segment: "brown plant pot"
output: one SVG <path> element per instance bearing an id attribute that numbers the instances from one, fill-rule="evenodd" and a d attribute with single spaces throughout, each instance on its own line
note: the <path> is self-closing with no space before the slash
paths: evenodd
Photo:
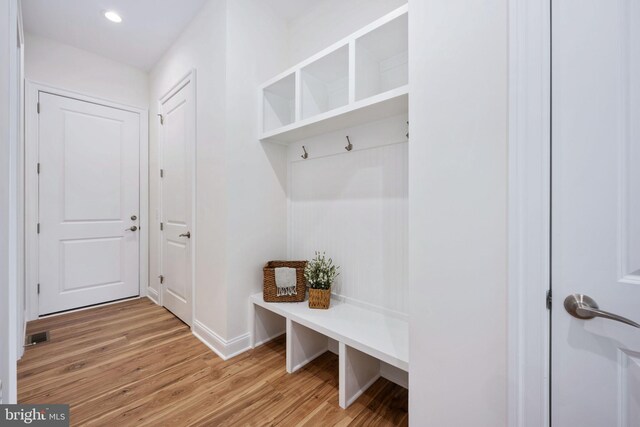
<path id="1" fill-rule="evenodd" d="M 309 288 L 309 308 L 314 309 L 328 309 L 330 305 L 330 301 L 331 293 L 330 289 L 325 290 L 321 289 L 317 289 Z"/>

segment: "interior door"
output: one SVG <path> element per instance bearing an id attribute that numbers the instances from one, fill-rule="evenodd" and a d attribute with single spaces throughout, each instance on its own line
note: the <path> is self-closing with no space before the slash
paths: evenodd
<path id="1" fill-rule="evenodd" d="M 625 323 L 614 315 L 640 322 L 640 0 L 552 0 L 552 278 L 553 298 L 552 321 L 552 421 L 554 426 L 640 426 L 640 328 Z M 608 313 L 592 311 L 595 304 Z M 583 297 L 572 298 L 573 293 Z"/>
<path id="2" fill-rule="evenodd" d="M 139 295 L 139 235 L 137 231 L 139 211 L 139 147 L 140 141 L 139 114 L 66 97 L 40 92 L 39 97 L 39 281 L 39 315 L 46 314 Z"/>
<path id="3" fill-rule="evenodd" d="M 162 159 L 161 198 L 162 234 L 161 265 L 163 279 L 162 294 L 162 304 L 189 326 L 192 322 L 192 285 L 193 269 L 192 258 L 194 242 L 192 213 L 194 183 L 195 111 L 195 98 L 193 94 L 193 82 L 189 78 L 172 93 L 161 101 L 161 153 Z"/>

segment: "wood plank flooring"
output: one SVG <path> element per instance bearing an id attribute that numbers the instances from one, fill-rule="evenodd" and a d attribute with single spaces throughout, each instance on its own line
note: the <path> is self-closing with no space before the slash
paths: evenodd
<path id="1" fill-rule="evenodd" d="M 381 378 L 346 411 L 338 406 L 338 359 L 333 353 L 326 353 L 295 374 L 287 375 L 285 368 L 285 342 L 283 337 L 224 362 L 191 334 L 189 329 L 169 312 L 144 298 L 29 322 L 28 333 L 50 330 L 50 342 L 27 348 L 18 366 L 18 390 L 20 403 L 67 403 L 71 405 L 71 425 L 148 426 L 383 426 L 408 425 L 407 405 L 408 395 L 407 390 Z"/>

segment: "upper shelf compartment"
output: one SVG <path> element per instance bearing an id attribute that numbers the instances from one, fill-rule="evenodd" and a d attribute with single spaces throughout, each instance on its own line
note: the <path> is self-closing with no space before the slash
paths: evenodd
<path id="1" fill-rule="evenodd" d="M 291 74 L 264 88 L 263 93 L 263 121 L 264 131 L 267 131 L 287 126 L 295 121 L 295 75 Z"/>
<path id="2" fill-rule="evenodd" d="M 349 51 L 348 46 L 344 46 L 335 51 L 302 68 L 301 73 L 302 99 L 302 119 L 306 119 L 331 110 L 347 105 L 349 101 Z"/>
<path id="3" fill-rule="evenodd" d="M 404 86 L 408 84 L 408 14 L 404 14 L 357 39 L 355 52 L 356 60 L 355 75 L 356 89 L 356 100 L 360 100 Z"/>
<path id="4" fill-rule="evenodd" d="M 269 81 L 262 88 L 261 141 L 292 142 L 328 132 L 408 112 L 408 6 L 405 5 Z"/>

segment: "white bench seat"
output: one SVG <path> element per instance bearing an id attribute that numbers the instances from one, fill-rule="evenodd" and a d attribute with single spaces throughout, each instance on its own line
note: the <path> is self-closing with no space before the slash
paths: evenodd
<path id="1" fill-rule="evenodd" d="M 287 372 L 294 372 L 329 349 L 329 338 L 337 342 L 340 362 L 340 404 L 344 409 L 348 406 L 381 376 L 382 367 L 381 362 L 405 372 L 409 370 L 408 349 L 408 322 L 403 319 L 337 300 L 332 299 L 330 308 L 326 310 L 309 309 L 307 301 L 299 303 L 266 303 L 261 293 L 250 297 L 253 328 L 252 335 L 252 346 L 256 346 L 287 332 Z M 286 319 L 284 331 L 282 318 Z M 280 316 L 280 322 L 273 314 Z"/>

